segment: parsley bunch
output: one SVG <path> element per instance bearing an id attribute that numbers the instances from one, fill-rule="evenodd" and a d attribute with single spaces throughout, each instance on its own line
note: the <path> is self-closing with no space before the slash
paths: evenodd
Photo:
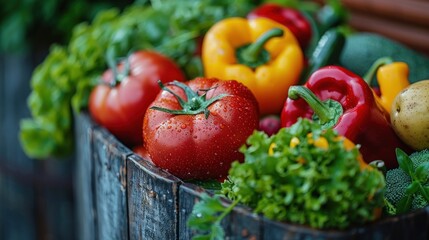
<path id="1" fill-rule="evenodd" d="M 256 132 L 247 139 L 247 146 L 243 146 L 240 150 L 245 156 L 244 163 L 234 162 L 230 170 L 228 178 L 222 185 L 221 193 L 232 201 L 249 206 L 257 213 L 261 213 L 269 219 L 305 225 L 320 229 L 344 229 L 355 224 L 361 224 L 373 220 L 377 217 L 374 213 L 383 207 L 384 188 L 385 184 L 383 173 L 371 167 L 362 169 L 358 160 L 358 148 L 347 150 L 342 140 L 333 129 L 322 130 L 320 125 L 305 119 L 301 119 L 291 127 L 281 129 L 277 134 L 270 137 L 261 132 Z M 192 220 L 197 216 L 191 216 Z"/>

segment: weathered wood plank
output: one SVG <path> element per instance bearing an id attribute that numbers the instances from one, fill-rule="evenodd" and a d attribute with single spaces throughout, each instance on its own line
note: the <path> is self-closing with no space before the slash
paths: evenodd
<path id="1" fill-rule="evenodd" d="M 343 231 L 333 230 L 319 230 L 300 225 L 282 223 L 269 220 L 265 218 L 263 220 L 263 228 L 264 234 L 262 239 L 268 239 L 272 240 L 283 239 L 314 239 L 327 240 L 380 239 L 399 240 L 406 239 L 425 240 L 429 239 L 429 206 L 428 208 L 396 217 L 385 218 L 377 222 L 358 227 L 354 227 Z"/>
<path id="2" fill-rule="evenodd" d="M 263 239 L 281 240 L 286 239 L 298 239 L 296 240 L 304 239 L 327 240 L 338 240 L 342 239 L 345 240 L 349 240 L 356 239 L 356 233 L 349 233 L 338 231 L 322 231 L 300 225 L 290 224 L 283 223 L 269 220 L 270 219 L 263 218 Z"/>
<path id="3" fill-rule="evenodd" d="M 148 239 L 153 240 L 158 240 L 177 239 L 178 215 L 178 191 L 180 180 L 173 176 L 161 170 L 146 160 L 137 155 L 132 155 L 128 157 L 128 166 L 127 170 L 128 176 L 128 195 L 130 240 L 139 239 L 144 240 Z"/>
<path id="4" fill-rule="evenodd" d="M 96 128 L 93 132 L 93 149 L 94 171 L 95 207 L 96 205 L 96 238 L 104 240 L 112 239 L 119 240 L 128 239 L 127 183 L 126 170 L 126 157 L 133 152 L 127 148 L 115 138 L 108 131 L 103 128 Z"/>
<path id="5" fill-rule="evenodd" d="M 421 240 L 425 240 L 429 239 L 429 207 L 417 211 L 393 217 L 386 218 L 372 224 L 355 229 L 351 230 L 358 232 L 358 237 L 355 239 L 374 239 L 380 236 L 383 236 L 383 239 L 396 240 L 406 239 Z"/>
<path id="6" fill-rule="evenodd" d="M 257 214 L 253 214 L 250 209 L 239 206 L 235 207 L 231 214 L 231 220 L 230 238 L 239 240 L 243 239 L 247 239 L 252 240 L 261 239 L 262 235 L 262 222 L 261 218 Z"/>
<path id="7" fill-rule="evenodd" d="M 77 233 L 76 235 L 78 239 L 87 240 L 95 239 L 96 220 L 95 217 L 95 196 L 93 195 L 95 191 L 94 180 L 94 162 L 92 158 L 93 147 L 92 143 L 93 135 L 93 130 L 96 126 L 95 124 L 87 113 L 76 113 L 74 115 L 75 129 L 74 127 L 75 133 L 76 158 L 74 174 L 75 194 Z"/>
<path id="8" fill-rule="evenodd" d="M 179 240 L 187 240 L 191 238 L 196 235 L 196 232 L 187 227 L 187 221 L 192 211 L 194 204 L 199 201 L 201 193 L 205 191 L 204 189 L 195 185 L 186 183 L 180 186 L 179 191 Z"/>

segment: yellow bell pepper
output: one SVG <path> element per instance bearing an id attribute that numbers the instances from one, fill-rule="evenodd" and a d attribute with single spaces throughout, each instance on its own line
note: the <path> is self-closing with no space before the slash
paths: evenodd
<path id="1" fill-rule="evenodd" d="M 380 102 L 385 109 L 390 113 L 391 111 L 393 101 L 398 94 L 405 88 L 410 85 L 408 78 L 409 74 L 409 69 L 407 64 L 403 62 L 393 62 L 393 63 L 385 65 L 379 68 L 377 72 L 377 81 L 380 87 L 381 96 L 380 97 Z"/>
<path id="2" fill-rule="evenodd" d="M 376 98 L 383 108 L 390 114 L 392 106 L 393 101 L 398 94 L 410 84 L 408 79 L 409 75 L 409 69 L 407 64 L 403 62 L 394 62 L 390 57 L 384 57 L 386 58 L 381 58 L 376 61 L 365 76 L 364 78 L 369 84 L 375 71 L 376 71 L 377 80 L 379 87 L 381 95 L 376 97 Z"/>
<path id="3" fill-rule="evenodd" d="M 225 80 L 229 80 L 233 79 L 242 83 L 252 91 L 258 101 L 261 115 L 272 114 L 279 114 L 286 100 L 289 86 L 297 84 L 300 75 L 304 64 L 304 56 L 297 40 L 290 30 L 282 25 L 272 20 L 264 18 L 258 18 L 249 20 L 242 18 L 235 17 L 225 19 L 217 23 L 209 29 L 204 38 L 202 50 L 202 58 L 206 77 L 214 77 Z"/>

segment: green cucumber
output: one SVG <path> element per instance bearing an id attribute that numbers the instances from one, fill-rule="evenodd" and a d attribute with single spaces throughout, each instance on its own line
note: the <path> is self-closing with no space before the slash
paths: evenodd
<path id="1" fill-rule="evenodd" d="M 338 64 L 339 62 L 340 55 L 345 44 L 345 37 L 341 30 L 337 28 L 332 28 L 327 31 L 323 34 L 313 52 L 310 57 L 308 61 L 308 65 L 301 75 L 299 84 L 304 84 L 313 72 L 324 66 L 335 64 Z"/>
<path id="2" fill-rule="evenodd" d="M 359 32 L 360 33 L 355 33 L 346 37 L 345 45 L 340 56 L 340 65 L 363 77 L 371 66 L 373 62 L 382 57 L 391 57 L 395 61 L 401 61 L 407 63 L 410 69 L 409 80 L 412 83 L 429 78 L 429 57 L 393 40 L 378 34 L 373 33 Z"/>

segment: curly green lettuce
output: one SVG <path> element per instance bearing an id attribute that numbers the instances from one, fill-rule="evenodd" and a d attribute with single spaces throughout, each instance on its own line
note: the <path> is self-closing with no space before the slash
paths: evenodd
<path id="1" fill-rule="evenodd" d="M 289 128 L 283 128 L 276 134 L 270 137 L 262 132 L 256 131 L 247 139 L 247 144 L 239 150 L 245 155 L 244 163 L 234 162 L 229 172 L 229 176 L 223 183 L 219 194 L 212 197 L 203 194 L 201 201 L 196 204 L 188 220 L 188 226 L 196 230 L 199 234 L 194 239 L 221 239 L 225 235 L 219 224 L 236 204 L 242 204 L 252 208 L 254 212 L 259 213 L 270 219 L 285 222 L 306 225 L 319 229 L 344 229 L 353 225 L 363 224 L 374 220 L 380 216 L 381 210 L 384 205 L 384 194 L 385 180 L 382 172 L 368 165 L 360 165 L 358 148 L 352 144 L 347 143 L 332 129 L 322 130 L 320 125 L 307 119 L 301 119 Z M 232 201 L 228 208 L 223 207 L 218 196 L 223 196 Z"/>
<path id="2" fill-rule="evenodd" d="M 255 212 L 264 214 L 269 219 L 306 225 L 321 229 L 330 228 L 343 229 L 355 224 L 360 224 L 371 221 L 377 217 L 374 212 L 383 207 L 383 190 L 385 183 L 383 173 L 369 167 L 362 170 L 357 159 L 359 153 L 356 147 L 349 151 L 332 129 L 324 130 L 317 124 L 305 119 L 301 119 L 290 128 L 284 128 L 277 134 L 271 137 L 261 132 L 255 132 L 247 141 L 248 146 L 242 146 L 241 151 L 245 156 L 244 163 L 234 162 L 230 171 L 228 179 L 222 185 L 222 193 L 232 200 L 238 199 L 240 203 L 247 205 L 253 208 Z"/>

